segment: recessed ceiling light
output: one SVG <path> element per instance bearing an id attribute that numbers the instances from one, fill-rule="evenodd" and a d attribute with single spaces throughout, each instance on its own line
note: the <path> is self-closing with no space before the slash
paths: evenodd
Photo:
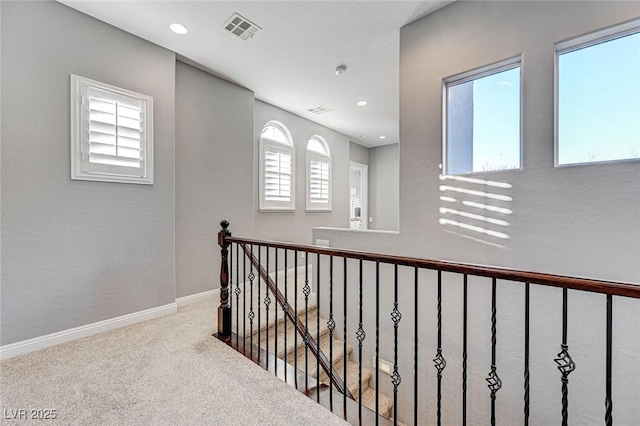
<path id="1" fill-rule="evenodd" d="M 170 25 L 170 29 L 174 32 L 178 34 L 183 35 L 187 33 L 188 32 L 186 27 L 181 24 L 177 23 L 174 23 Z"/>
<path id="2" fill-rule="evenodd" d="M 379 136 L 379 139 L 386 139 L 386 136 Z"/>
<path id="3" fill-rule="evenodd" d="M 361 106 L 366 106 L 367 104 L 367 102 L 363 100 L 356 103 L 358 104 L 356 105 Z"/>

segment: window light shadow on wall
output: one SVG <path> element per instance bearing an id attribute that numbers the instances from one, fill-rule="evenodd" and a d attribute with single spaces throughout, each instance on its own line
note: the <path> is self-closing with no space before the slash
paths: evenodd
<path id="1" fill-rule="evenodd" d="M 440 175 L 440 192 L 439 223 L 444 231 L 468 239 L 481 243 L 501 248 L 506 248 L 504 244 L 510 239 L 508 232 L 510 215 L 514 214 L 511 205 L 513 199 L 511 195 L 513 187 L 510 183 L 460 176 Z"/>

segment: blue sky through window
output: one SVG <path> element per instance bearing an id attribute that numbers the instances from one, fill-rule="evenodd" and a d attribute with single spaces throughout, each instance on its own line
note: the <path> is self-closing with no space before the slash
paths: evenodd
<path id="1" fill-rule="evenodd" d="M 559 54 L 558 63 L 558 164 L 567 164 L 640 158 L 640 32 L 577 50 Z"/>
<path id="2" fill-rule="evenodd" d="M 505 170 L 520 168 L 520 66 L 478 79 L 473 81 L 473 171 Z"/>

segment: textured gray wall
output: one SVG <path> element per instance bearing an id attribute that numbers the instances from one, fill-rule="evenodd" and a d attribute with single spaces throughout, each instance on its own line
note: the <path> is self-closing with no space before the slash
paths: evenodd
<path id="1" fill-rule="evenodd" d="M 231 229 L 246 237 L 253 237 L 253 169 L 254 93 L 178 61 L 176 67 L 176 282 L 176 296 L 180 297 L 201 292 L 219 287 L 220 252 L 216 237 L 220 220 L 227 219 L 232 224 Z"/>
<path id="2" fill-rule="evenodd" d="M 254 166 L 258 171 L 259 136 L 264 125 L 270 120 L 280 121 L 288 127 L 294 140 L 296 160 L 296 208 L 295 212 L 258 212 L 259 187 L 257 171 L 254 177 L 255 234 L 257 238 L 304 243 L 311 243 L 312 228 L 320 226 L 345 228 L 348 224 L 349 214 L 349 174 L 350 142 L 347 136 L 263 102 L 255 101 Z M 315 134 L 324 137 L 329 146 L 332 159 L 332 212 L 305 213 L 306 181 L 306 146 L 309 138 Z M 243 230 L 233 227 L 234 231 L 240 235 L 246 235 Z"/>
<path id="3" fill-rule="evenodd" d="M 359 163 L 369 165 L 369 148 L 363 146 L 353 142 L 350 142 L 350 149 L 349 153 L 350 157 L 350 161 L 358 162 Z"/>
<path id="4" fill-rule="evenodd" d="M 368 170 L 369 174 L 369 210 L 368 215 L 373 218 L 373 222 L 369 222 L 369 229 L 374 230 L 385 230 L 398 231 L 399 209 L 399 144 L 391 144 L 370 149 L 369 156 L 370 161 Z"/>
<path id="5" fill-rule="evenodd" d="M 1 303 L 2 345 L 174 302 L 174 109 L 175 59 L 174 54 L 55 2 L 2 2 L 2 242 L 2 299 Z M 70 180 L 69 73 L 76 74 L 152 96 L 154 101 L 155 182 L 154 186 Z"/>
<path id="6" fill-rule="evenodd" d="M 457 2 L 401 29 L 400 100 L 400 235 L 316 230 L 313 238 L 329 239 L 332 246 L 510 267 L 520 269 L 640 283 L 640 166 L 636 163 L 553 168 L 553 113 L 554 43 L 640 16 L 640 2 Z M 512 185 L 508 188 L 484 184 L 439 179 L 442 144 L 442 78 L 517 55 L 523 54 L 523 170 L 486 173 L 473 177 Z M 577 424 L 601 424 L 604 417 L 604 296 L 569 292 L 569 348 L 578 367 L 570 376 L 570 422 Z M 532 286 L 531 412 L 536 424 L 559 424 L 561 391 L 559 374 L 553 361 L 560 349 L 562 300 L 561 290 Z M 503 282 L 498 284 L 498 372 L 504 383 L 496 402 L 502 424 L 522 423 L 523 285 Z M 614 299 L 614 416 L 616 424 L 636 424 L 639 417 L 640 383 L 640 307 L 637 300 Z M 509 222 L 504 231 L 510 239 L 501 239 L 440 226 L 441 184 L 511 196 L 514 201 L 497 203 L 514 211 L 499 218 Z M 489 424 L 489 394 L 484 380 L 490 368 L 490 283 L 486 280 L 470 280 L 468 411 L 475 424 Z M 461 276 L 447 276 L 444 287 L 443 350 L 448 365 L 444 373 L 444 424 L 460 424 L 461 391 Z M 435 410 L 435 370 L 431 361 L 436 354 L 435 275 L 422 271 L 419 302 L 420 339 L 420 422 L 433 422 Z M 400 421 L 412 423 L 413 360 L 411 344 L 403 343 L 400 353 Z M 401 342 L 413 342 L 412 276 L 401 269 L 400 306 L 403 316 L 399 330 Z M 389 317 L 389 271 L 383 272 L 381 341 L 388 361 L 392 327 Z M 367 334 L 364 359 L 371 360 L 373 344 L 373 314 L 367 308 L 364 321 Z M 382 375 L 381 388 L 390 392 L 389 377 Z M 368 285 L 364 292 L 369 307 L 374 290 Z M 355 342 L 355 326 L 348 333 L 350 343 Z M 357 311 L 350 310 L 349 318 L 357 318 Z M 365 274 L 371 278 L 372 268 L 365 268 Z"/>

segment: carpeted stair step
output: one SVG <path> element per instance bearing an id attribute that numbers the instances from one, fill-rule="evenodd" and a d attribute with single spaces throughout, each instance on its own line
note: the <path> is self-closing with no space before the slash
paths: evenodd
<path id="1" fill-rule="evenodd" d="M 359 371 L 358 364 L 350 361 L 347 361 L 347 387 L 353 396 L 357 399 L 358 393 Z M 368 384 L 372 374 L 370 370 L 363 367 L 362 372 L 362 392 L 364 393 L 368 388 Z M 340 378 L 344 381 L 344 361 L 338 366 L 334 365 L 334 368 L 338 368 L 337 372 Z M 328 376 L 323 383 L 329 384 Z"/>
<path id="2" fill-rule="evenodd" d="M 334 368 L 343 363 L 344 355 L 344 342 L 334 338 L 333 341 L 333 356 L 331 360 Z M 330 355 L 330 337 L 328 333 L 321 336 L 320 343 L 320 349 L 328 359 Z M 312 353 L 309 350 L 309 357 L 308 374 L 313 377 L 317 377 L 316 368 L 316 360 Z M 298 369 L 305 371 L 304 370 L 305 355 L 304 350 L 298 351 L 299 355 L 298 360 Z M 325 381 L 328 377 L 320 365 L 320 380 Z M 349 355 L 353 350 L 352 345 L 347 345 L 347 360 Z"/>
<path id="3" fill-rule="evenodd" d="M 381 393 L 379 395 L 379 401 L 378 405 L 379 409 L 379 414 L 386 418 L 390 418 L 391 410 L 393 406 L 393 400 L 389 397 Z M 375 412 L 375 406 L 376 392 L 373 388 L 368 388 L 362 395 L 362 404 L 366 407 Z M 358 395 L 354 393 L 354 397 L 357 399 Z"/>
<path id="4" fill-rule="evenodd" d="M 288 318 L 286 333 L 286 346 L 287 360 L 291 365 L 294 362 L 296 342 L 298 349 L 298 355 L 303 352 L 305 344 L 303 338 L 297 331 L 292 321 Z M 278 325 L 277 346 L 278 350 L 277 357 L 283 360 L 285 355 L 285 337 L 284 322 Z M 316 342 L 318 338 L 317 319 L 317 310 L 315 309 L 309 312 L 308 321 L 308 331 Z M 275 331 L 275 327 L 269 328 L 269 352 L 274 354 L 276 340 Z M 329 332 L 326 322 L 321 319 L 320 326 L 320 337 Z M 262 348 L 266 349 L 266 340 L 263 340 L 260 345 Z M 304 315 L 303 314 L 300 318 L 304 325 L 305 321 Z"/>

